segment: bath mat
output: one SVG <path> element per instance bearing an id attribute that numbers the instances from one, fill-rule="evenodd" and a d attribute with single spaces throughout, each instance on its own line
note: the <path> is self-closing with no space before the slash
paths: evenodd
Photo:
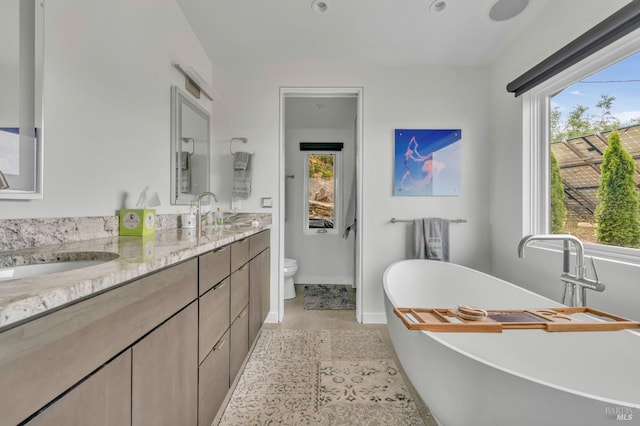
<path id="1" fill-rule="evenodd" d="M 415 426 L 426 426 L 394 361 L 391 349 L 386 345 L 378 331 L 358 330 L 263 330 L 217 426 L 276 425 L 349 426 L 354 425 Z"/>
<path id="2" fill-rule="evenodd" d="M 347 286 L 339 285 L 305 285 L 304 292 L 304 309 L 311 310 L 351 310 L 355 309 L 355 305 L 347 289 Z"/>

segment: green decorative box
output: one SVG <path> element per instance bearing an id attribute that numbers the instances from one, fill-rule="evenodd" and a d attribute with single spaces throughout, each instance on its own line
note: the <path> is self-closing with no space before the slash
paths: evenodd
<path id="1" fill-rule="evenodd" d="M 120 209 L 119 232 L 120 235 L 129 236 L 140 236 L 154 234 L 156 225 L 156 218 L 155 209 Z"/>

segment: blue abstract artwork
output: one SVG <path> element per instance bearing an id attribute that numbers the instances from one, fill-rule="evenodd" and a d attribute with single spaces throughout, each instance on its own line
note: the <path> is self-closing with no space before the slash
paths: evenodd
<path id="1" fill-rule="evenodd" d="M 394 196 L 456 196 L 460 195 L 461 169 L 461 129 L 396 129 L 395 133 L 394 170 Z"/>

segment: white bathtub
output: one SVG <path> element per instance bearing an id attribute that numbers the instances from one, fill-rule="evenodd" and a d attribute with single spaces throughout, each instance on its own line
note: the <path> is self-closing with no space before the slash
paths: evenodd
<path id="1" fill-rule="evenodd" d="M 506 330 L 501 333 L 439 333 L 408 330 L 392 311 L 395 307 L 451 308 L 461 304 L 475 305 L 487 309 L 512 309 L 563 306 L 558 303 L 499 279 L 459 265 L 427 260 L 408 260 L 394 263 L 384 273 L 385 303 L 388 327 L 394 347 L 410 380 L 439 423 L 446 426 L 557 425 L 640 425 L 640 333 L 628 330 L 609 332 L 547 332 L 543 330 Z"/>

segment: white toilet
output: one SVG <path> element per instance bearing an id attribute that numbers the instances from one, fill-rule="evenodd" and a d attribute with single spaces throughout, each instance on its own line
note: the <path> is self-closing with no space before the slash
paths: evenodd
<path id="1" fill-rule="evenodd" d="M 294 259 L 284 258 L 284 275 L 285 279 L 284 284 L 284 299 L 291 299 L 296 297 L 295 289 L 294 284 L 293 277 L 297 272 L 298 268 L 297 261 Z"/>

